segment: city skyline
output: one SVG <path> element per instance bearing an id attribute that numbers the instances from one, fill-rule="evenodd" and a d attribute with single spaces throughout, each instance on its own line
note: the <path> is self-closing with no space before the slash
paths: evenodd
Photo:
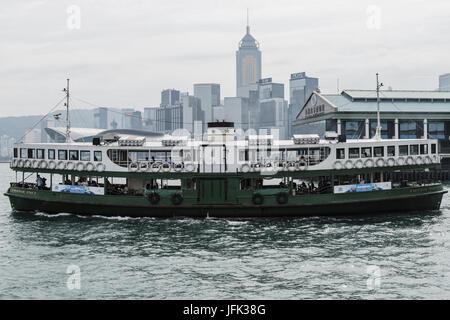
<path id="1" fill-rule="evenodd" d="M 0 85 L 4 88 L 0 94 L 0 114 L 4 116 L 46 113 L 57 101 L 65 79 L 71 77 L 73 94 L 103 106 L 119 107 L 130 106 L 141 111 L 145 107 L 159 105 L 161 89 L 174 88 L 190 92 L 194 83 L 220 83 L 222 97 L 235 97 L 235 52 L 246 26 L 246 9 L 250 7 L 250 22 L 252 33 L 259 42 L 264 53 L 262 78 L 271 77 L 277 82 L 284 83 L 287 97 L 289 74 L 304 71 L 314 77 L 320 78 L 320 89 L 324 92 L 337 92 L 337 81 L 339 77 L 339 89 L 373 89 L 373 73 L 380 72 L 386 85 L 397 89 L 434 90 L 438 88 L 438 76 L 447 72 L 450 66 L 445 57 L 450 45 L 441 39 L 440 35 L 448 33 L 445 11 L 450 5 L 444 1 L 434 7 L 423 1 L 389 3 L 383 0 L 376 3 L 354 2 L 321 6 L 306 3 L 299 5 L 295 1 L 226 3 L 222 1 L 186 3 L 175 2 L 147 4 L 140 2 L 106 4 L 100 1 L 88 6 L 86 0 L 55 4 L 44 1 L 32 1 L 17 4 L 7 0 L 0 9 L 3 43 Z M 68 21 L 76 12 L 71 4 L 80 10 L 80 28 L 68 28 Z M 331 32 L 318 32 L 339 22 Z M 72 108 L 87 108 L 81 104 L 74 104 Z"/>

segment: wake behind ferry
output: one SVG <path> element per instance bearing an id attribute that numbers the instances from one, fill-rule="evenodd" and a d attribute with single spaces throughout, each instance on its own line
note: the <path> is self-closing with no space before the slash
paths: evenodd
<path id="1" fill-rule="evenodd" d="M 113 135 L 93 139 L 92 143 L 72 142 L 70 138 L 69 99 L 69 80 L 67 80 L 66 97 L 66 143 L 18 143 L 13 146 L 13 158 L 9 166 L 16 172 L 16 178 L 6 193 L 14 211 L 117 216 L 146 217 L 168 217 L 181 216 L 204 217 L 268 217 L 322 215 L 344 215 L 406 211 L 438 210 L 445 191 L 437 179 L 436 169 L 440 169 L 440 158 L 437 151 L 438 140 L 434 139 L 381 139 L 379 113 L 377 131 L 374 139 L 350 140 L 335 133 L 327 133 L 321 141 L 318 135 L 295 135 L 289 140 L 279 140 L 270 135 L 248 135 L 243 137 L 235 131 L 233 122 L 210 122 L 204 139 L 196 140 L 189 135 L 181 136 L 146 137 Z M 380 87 L 377 73 L 377 94 Z"/>

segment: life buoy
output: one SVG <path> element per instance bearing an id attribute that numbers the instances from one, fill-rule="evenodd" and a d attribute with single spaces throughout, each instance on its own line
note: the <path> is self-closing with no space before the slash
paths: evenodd
<path id="1" fill-rule="evenodd" d="M 29 160 L 25 160 L 24 165 L 25 168 L 27 168 L 31 167 L 31 161 Z"/>
<path id="2" fill-rule="evenodd" d="M 374 161 L 371 159 L 367 159 L 364 163 L 364 167 L 370 168 L 374 167 Z"/>
<path id="3" fill-rule="evenodd" d="M 41 160 L 39 163 L 39 168 L 46 169 L 48 165 L 48 164 L 45 160 Z"/>
<path id="4" fill-rule="evenodd" d="M 160 196 L 159 194 L 155 192 L 150 192 L 152 193 L 149 193 L 147 197 L 151 204 L 155 205 L 159 203 L 160 201 Z"/>
<path id="5" fill-rule="evenodd" d="M 17 162 L 19 162 L 15 159 L 14 158 L 11 162 L 11 167 L 16 167 L 17 166 Z"/>
<path id="6" fill-rule="evenodd" d="M 102 163 L 98 163 L 96 166 L 97 171 L 102 172 L 106 169 L 105 165 Z"/>
<path id="7" fill-rule="evenodd" d="M 303 171 L 307 169 L 308 165 L 308 164 L 305 160 L 301 160 L 297 163 L 296 168 L 297 166 L 298 170 Z"/>
<path id="8" fill-rule="evenodd" d="M 55 161 L 51 160 L 52 161 L 49 161 L 48 165 L 49 169 L 55 169 L 57 166 Z"/>
<path id="9" fill-rule="evenodd" d="M 162 164 L 161 167 L 160 167 L 163 172 L 169 172 L 171 169 L 171 165 L 168 163 L 166 162 Z"/>
<path id="10" fill-rule="evenodd" d="M 247 164 L 243 164 L 241 167 L 241 172 L 242 172 L 246 173 L 250 171 L 250 166 Z"/>
<path id="11" fill-rule="evenodd" d="M 345 163 L 345 168 L 348 169 L 352 169 L 353 167 L 353 162 L 351 160 L 347 160 Z"/>
<path id="12" fill-rule="evenodd" d="M 149 167 L 148 163 L 146 162 L 140 162 L 139 165 L 139 171 L 147 171 Z"/>
<path id="13" fill-rule="evenodd" d="M 252 197 L 252 201 L 255 205 L 259 205 L 263 204 L 264 200 L 264 197 L 259 193 L 254 193 Z"/>
<path id="14" fill-rule="evenodd" d="M 159 172 L 161 165 L 158 163 L 152 163 L 150 167 L 152 172 L 157 173 L 155 172 Z"/>
<path id="15" fill-rule="evenodd" d="M 385 166 L 385 162 L 383 158 L 380 158 L 376 160 L 376 166 L 379 167 L 383 167 Z"/>
<path id="16" fill-rule="evenodd" d="M 189 163 L 185 165 L 185 170 L 189 172 L 194 172 L 195 170 L 195 168 L 194 164 L 190 163 Z"/>
<path id="17" fill-rule="evenodd" d="M 69 161 L 66 165 L 66 169 L 69 170 L 74 170 L 75 166 L 75 164 L 71 161 Z"/>
<path id="18" fill-rule="evenodd" d="M 360 169 L 364 167 L 364 164 L 362 160 L 357 160 L 354 164 L 354 168 Z"/>
<path id="19" fill-rule="evenodd" d="M 414 158 L 412 156 L 408 156 L 406 159 L 406 164 L 410 165 L 414 165 L 415 163 Z"/>
<path id="20" fill-rule="evenodd" d="M 59 161 L 57 167 L 58 169 L 62 170 L 66 168 L 66 163 L 63 161 Z"/>
<path id="21" fill-rule="evenodd" d="M 253 166 L 253 170 L 256 172 L 262 171 L 261 170 L 261 163 L 257 162 L 259 163 L 257 163 Z"/>
<path id="22" fill-rule="evenodd" d="M 20 160 L 17 161 L 17 166 L 19 167 L 23 167 L 24 165 L 24 161 L 20 159 Z"/>
<path id="23" fill-rule="evenodd" d="M 86 164 L 86 169 L 87 171 L 91 171 L 95 170 L 95 167 L 93 163 L 90 162 Z"/>
<path id="24" fill-rule="evenodd" d="M 343 167 L 343 165 L 341 161 L 335 161 L 333 165 L 333 168 L 336 170 L 341 170 Z"/>
<path id="25" fill-rule="evenodd" d="M 397 165 L 402 166 L 405 164 L 405 159 L 403 157 L 399 157 L 396 162 L 397 162 Z"/>
<path id="26" fill-rule="evenodd" d="M 430 156 L 426 156 L 424 160 L 425 164 L 431 164 L 433 161 L 431 157 Z"/>
<path id="27" fill-rule="evenodd" d="M 394 158 L 388 158 L 386 162 L 387 165 L 391 167 L 395 166 L 396 163 Z"/>
<path id="28" fill-rule="evenodd" d="M 139 168 L 139 164 L 136 162 L 132 162 L 131 164 L 130 162 L 128 169 L 129 167 L 129 171 L 136 172 Z"/>
<path id="29" fill-rule="evenodd" d="M 287 167 L 288 171 L 295 171 L 296 169 L 296 163 L 294 162 L 288 162 Z"/>
<path id="30" fill-rule="evenodd" d="M 85 169 L 85 164 L 81 162 L 78 162 L 76 166 L 76 169 L 79 171 L 84 171 Z"/>
<path id="31" fill-rule="evenodd" d="M 437 155 L 433 155 L 433 162 L 438 163 L 439 163 L 439 160 Z"/>
<path id="32" fill-rule="evenodd" d="M 422 157 L 418 156 L 415 161 L 415 162 L 417 165 L 421 165 L 424 164 L 424 159 Z"/>
<path id="33" fill-rule="evenodd" d="M 183 169 L 183 164 L 181 163 L 176 163 L 178 164 L 174 164 L 174 167 L 173 165 L 175 171 L 177 172 L 181 172 Z"/>
<path id="34" fill-rule="evenodd" d="M 174 193 L 171 197 L 172 204 L 176 205 L 180 205 L 183 201 L 183 196 L 179 193 Z"/>
<path id="35" fill-rule="evenodd" d="M 39 166 L 39 161 L 37 160 L 33 160 L 32 163 L 32 167 L 34 168 L 38 168 Z"/>
<path id="36" fill-rule="evenodd" d="M 278 204 L 286 204 L 288 201 L 289 197 L 287 193 L 285 192 L 281 192 L 276 195 L 276 200 Z"/>

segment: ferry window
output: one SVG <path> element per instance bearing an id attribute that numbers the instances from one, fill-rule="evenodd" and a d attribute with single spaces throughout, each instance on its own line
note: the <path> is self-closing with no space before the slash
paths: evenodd
<path id="1" fill-rule="evenodd" d="M 400 156 L 404 156 L 408 155 L 408 146 L 406 145 L 403 145 L 399 146 L 399 154 Z"/>
<path id="2" fill-rule="evenodd" d="M 436 148 L 437 150 L 436 145 L 437 144 L 431 144 L 431 152 L 432 154 L 436 154 Z"/>
<path id="3" fill-rule="evenodd" d="M 27 149 L 23 148 L 21 148 L 20 151 L 20 158 L 26 158 L 27 156 Z"/>
<path id="4" fill-rule="evenodd" d="M 39 159 L 44 159 L 44 149 L 37 149 L 36 152 L 36 158 Z"/>
<path id="5" fill-rule="evenodd" d="M 336 159 L 345 159 L 345 149 L 341 148 L 337 149 L 336 150 Z"/>
<path id="6" fill-rule="evenodd" d="M 374 156 L 377 157 L 384 157 L 384 147 L 374 147 Z"/>
<path id="7" fill-rule="evenodd" d="M 78 150 L 70 150 L 69 153 L 69 159 L 72 160 L 79 160 L 79 154 Z"/>
<path id="8" fill-rule="evenodd" d="M 418 155 L 419 153 L 419 146 L 417 145 L 410 145 L 410 155 Z"/>
<path id="9" fill-rule="evenodd" d="M 67 150 L 58 150 L 58 160 L 67 160 Z"/>
<path id="10" fill-rule="evenodd" d="M 35 149 L 28 149 L 28 158 L 34 159 L 35 157 Z"/>
<path id="11" fill-rule="evenodd" d="M 147 151 L 139 151 L 138 154 L 138 160 L 141 161 L 148 161 L 149 159 L 149 152 Z"/>
<path id="12" fill-rule="evenodd" d="M 387 149 L 387 156 L 395 156 L 395 146 L 388 146 Z"/>
<path id="13" fill-rule="evenodd" d="M 351 159 L 355 158 L 359 158 L 359 148 L 349 148 L 349 158 Z"/>
<path id="14" fill-rule="evenodd" d="M 102 161 L 102 152 L 100 151 L 94 151 L 94 161 Z"/>
<path id="15" fill-rule="evenodd" d="M 49 149 L 48 152 L 48 159 L 55 159 L 55 150 L 53 149 Z"/>
<path id="16" fill-rule="evenodd" d="M 90 151 L 80 151 L 80 157 L 81 161 L 90 161 Z"/>
<path id="17" fill-rule="evenodd" d="M 370 147 L 364 147 L 366 148 L 361 148 L 361 157 L 364 158 L 372 157 L 372 148 Z"/>
<path id="18" fill-rule="evenodd" d="M 421 144 L 420 147 L 420 154 L 428 154 L 428 145 L 426 144 Z"/>
<path id="19" fill-rule="evenodd" d="M 17 158 L 18 156 L 18 152 L 17 148 L 13 148 L 14 156 L 14 158 Z"/>

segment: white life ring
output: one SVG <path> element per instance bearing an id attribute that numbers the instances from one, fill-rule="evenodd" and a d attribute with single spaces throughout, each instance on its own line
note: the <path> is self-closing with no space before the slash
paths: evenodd
<path id="1" fill-rule="evenodd" d="M 261 171 L 261 166 L 263 165 L 259 162 L 255 164 L 254 163 L 253 170 L 253 171 L 257 172 Z"/>
<path id="2" fill-rule="evenodd" d="M 178 164 L 174 164 L 173 167 L 176 172 L 181 172 L 183 169 L 183 164 L 181 163 L 176 163 Z"/>
<path id="3" fill-rule="evenodd" d="M 415 163 L 414 158 L 412 156 L 408 156 L 406 159 L 406 164 L 409 165 L 414 165 Z"/>
<path id="4" fill-rule="evenodd" d="M 149 168 L 149 166 L 147 162 L 140 162 L 139 164 L 138 162 L 139 170 L 140 171 L 144 171 L 144 172 L 148 170 Z"/>
<path id="5" fill-rule="evenodd" d="M 79 171 L 84 171 L 85 169 L 85 164 L 81 162 L 78 162 L 76 166 L 76 169 Z"/>
<path id="6" fill-rule="evenodd" d="M 384 159 L 382 158 L 380 158 L 376 160 L 376 166 L 379 167 L 384 167 L 385 165 L 386 164 Z"/>
<path id="7" fill-rule="evenodd" d="M 129 171 L 136 172 L 139 168 L 139 164 L 137 162 L 134 162 L 130 163 L 128 167 Z"/>
<path id="8" fill-rule="evenodd" d="M 287 165 L 287 169 L 290 171 L 295 171 L 296 169 L 296 163 L 294 162 L 288 162 Z"/>
<path id="9" fill-rule="evenodd" d="M 24 167 L 26 168 L 30 168 L 31 166 L 32 165 L 30 160 L 25 160 L 24 163 Z"/>
<path id="10" fill-rule="evenodd" d="M 66 168 L 66 163 L 63 161 L 59 161 L 57 167 L 58 169 L 63 170 Z"/>
<path id="11" fill-rule="evenodd" d="M 397 165 L 402 166 L 405 164 L 405 159 L 403 157 L 399 157 L 397 160 Z"/>
<path id="12" fill-rule="evenodd" d="M 364 167 L 370 168 L 374 167 L 374 161 L 371 159 L 367 159 L 364 163 Z"/>
<path id="13" fill-rule="evenodd" d="M 308 164 L 305 160 L 301 160 L 296 164 L 296 168 L 301 171 L 303 171 L 307 169 L 308 165 Z"/>
<path id="14" fill-rule="evenodd" d="M 421 165 L 424 164 L 424 159 L 420 156 L 418 156 L 415 161 L 415 162 L 417 165 Z"/>
<path id="15" fill-rule="evenodd" d="M 55 161 L 51 160 L 52 161 L 49 161 L 48 165 L 49 169 L 55 169 L 57 166 Z"/>
<path id="16" fill-rule="evenodd" d="M 439 160 L 437 155 L 433 155 L 433 162 L 438 163 L 439 163 Z"/>
<path id="17" fill-rule="evenodd" d="M 86 169 L 87 171 L 91 171 L 95 170 L 95 167 L 93 163 L 92 162 L 88 162 L 86 165 Z"/>
<path id="18" fill-rule="evenodd" d="M 69 170 L 74 170 L 75 168 L 75 163 L 71 161 L 69 161 L 66 165 L 66 169 Z"/>
<path id="19" fill-rule="evenodd" d="M 48 165 L 48 164 L 45 160 L 41 160 L 39 163 L 39 168 L 46 169 Z"/>
<path id="20" fill-rule="evenodd" d="M 161 164 L 159 163 L 152 163 L 150 167 L 151 171 L 157 173 L 155 172 L 159 172 L 161 168 Z"/>
<path id="21" fill-rule="evenodd" d="M 39 161 L 37 160 L 33 160 L 32 163 L 32 167 L 34 168 L 38 168 L 39 164 Z"/>
<path id="22" fill-rule="evenodd" d="M 242 172 L 246 173 L 250 171 L 251 168 L 250 167 L 248 164 L 243 164 L 241 167 L 241 172 Z"/>
<path id="23" fill-rule="evenodd" d="M 96 166 L 97 171 L 102 172 L 106 169 L 106 166 L 102 163 L 98 163 Z"/>
<path id="24" fill-rule="evenodd" d="M 11 167 L 16 167 L 18 162 L 18 160 L 17 159 L 13 159 L 11 163 Z"/>
<path id="25" fill-rule="evenodd" d="M 424 163 L 427 164 L 432 164 L 433 162 L 432 158 L 430 156 L 426 156 L 424 160 Z"/>
<path id="26" fill-rule="evenodd" d="M 393 165 L 394 167 L 396 163 L 394 158 L 390 157 L 392 158 L 388 158 L 386 162 L 387 166 L 393 167 Z"/>
<path id="27" fill-rule="evenodd" d="M 24 163 L 24 161 L 20 159 L 20 160 L 17 161 L 17 166 L 19 167 L 23 167 Z"/>
<path id="28" fill-rule="evenodd" d="M 358 169 L 362 169 L 365 165 L 362 160 L 358 159 L 360 160 L 355 161 L 354 168 Z"/>
<path id="29" fill-rule="evenodd" d="M 353 162 L 351 160 L 347 160 L 345 163 L 345 168 L 348 169 L 352 169 L 353 167 Z"/>
<path id="30" fill-rule="evenodd" d="M 333 168 L 336 170 L 340 170 L 344 167 L 342 163 L 340 162 L 342 161 L 335 161 L 333 165 Z"/>
<path id="31" fill-rule="evenodd" d="M 195 168 L 194 164 L 190 163 L 189 163 L 185 165 L 185 170 L 189 172 L 194 172 L 195 170 Z"/>
<path id="32" fill-rule="evenodd" d="M 165 162 L 160 166 L 161 170 L 161 171 L 165 172 L 169 172 L 171 169 L 171 165 L 169 163 Z"/>

